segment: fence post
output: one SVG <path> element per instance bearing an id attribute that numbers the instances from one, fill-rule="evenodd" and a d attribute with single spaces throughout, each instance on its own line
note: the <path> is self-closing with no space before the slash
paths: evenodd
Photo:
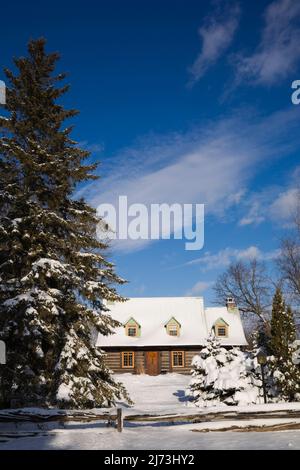
<path id="1" fill-rule="evenodd" d="M 123 425 L 122 414 L 122 410 L 123 409 L 119 408 L 117 410 L 117 428 L 118 432 L 122 432 Z"/>

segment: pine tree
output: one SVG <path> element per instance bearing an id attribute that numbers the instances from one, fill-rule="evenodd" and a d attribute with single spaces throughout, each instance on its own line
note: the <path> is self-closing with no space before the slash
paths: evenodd
<path id="1" fill-rule="evenodd" d="M 255 403 L 260 401 L 260 383 L 255 374 L 253 364 L 249 356 L 238 348 L 225 349 L 213 334 L 207 340 L 205 346 L 198 355 L 193 358 L 192 365 L 192 379 L 190 385 L 190 393 L 197 406 L 202 407 L 214 406 L 220 403 L 231 405 Z"/>
<path id="2" fill-rule="evenodd" d="M 66 110 L 58 101 L 69 88 L 59 85 L 66 75 L 55 75 L 55 66 L 59 57 L 58 53 L 46 54 L 44 38 L 28 43 L 28 56 L 14 60 L 18 74 L 5 70 L 8 82 L 6 107 L 9 117 L 0 119 L 0 228 L 0 338 L 7 343 L 7 366 L 2 369 L 0 399 L 2 406 L 10 406 L 15 400 L 36 405 L 56 405 L 68 407 L 90 407 L 111 404 L 122 395 L 127 396 L 123 386 L 114 380 L 104 363 L 104 353 L 95 346 L 95 332 L 110 335 L 118 323 L 111 318 L 104 301 L 123 301 L 116 291 L 115 285 L 125 282 L 115 274 L 114 267 L 104 256 L 107 245 L 96 238 L 96 226 L 101 223 L 95 210 L 82 199 L 74 199 L 73 194 L 77 184 L 96 177 L 92 174 L 97 165 L 85 165 L 84 161 L 90 154 L 80 149 L 70 136 L 72 127 L 65 127 L 65 120 L 78 114 L 73 110 Z"/>
<path id="3" fill-rule="evenodd" d="M 271 328 L 271 332 L 270 347 L 272 352 L 276 357 L 285 356 L 286 352 L 286 334 L 284 330 L 285 320 L 284 318 L 286 309 L 282 293 L 280 289 L 281 288 L 277 288 L 273 300 L 272 309 Z"/>
<path id="4" fill-rule="evenodd" d="M 291 401 L 300 393 L 300 373 L 298 367 L 293 363 L 294 343 L 296 336 L 296 329 L 293 314 L 291 307 L 286 307 L 281 290 L 278 288 L 275 293 L 273 301 L 271 327 L 271 336 L 270 345 L 273 356 L 271 359 L 273 374 L 283 399 Z"/>
<path id="5" fill-rule="evenodd" d="M 268 357 L 270 353 L 269 338 L 265 334 L 265 330 L 259 328 L 252 333 L 251 340 L 252 346 L 248 353 L 248 358 L 253 378 L 253 383 L 260 389 L 260 402 L 264 403 L 263 392 L 262 367 L 258 360 L 258 355 L 262 354 L 267 358 L 266 363 L 263 367 L 266 394 L 268 403 L 271 402 L 277 402 L 279 393 L 278 387 L 274 378 L 274 371 L 272 365 L 272 361 L 270 357 Z"/>

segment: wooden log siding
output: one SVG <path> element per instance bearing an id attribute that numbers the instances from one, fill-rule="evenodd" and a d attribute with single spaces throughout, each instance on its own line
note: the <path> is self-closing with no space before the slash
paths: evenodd
<path id="1" fill-rule="evenodd" d="M 146 372 L 145 361 L 145 353 L 148 349 L 121 348 L 117 350 L 110 350 L 106 349 L 106 365 L 112 370 L 117 373 L 128 373 L 141 374 Z M 192 349 L 188 347 L 179 347 L 169 349 L 151 348 L 148 350 L 158 350 L 160 354 L 160 369 L 162 373 L 174 372 L 184 374 L 190 374 L 192 360 L 195 355 L 199 354 L 200 349 Z M 135 355 L 134 362 L 134 368 L 122 368 L 122 351 L 133 351 Z M 184 354 L 184 367 L 172 367 L 171 351 L 182 351 Z"/>
<path id="2" fill-rule="evenodd" d="M 170 370 L 170 358 L 169 351 L 162 351 L 160 352 L 161 356 L 161 371 L 162 373 L 169 372 Z"/>
<path id="3" fill-rule="evenodd" d="M 117 373 L 120 373 L 125 371 L 126 370 L 122 369 L 122 365 L 121 352 L 112 352 L 110 351 L 106 353 L 105 361 L 107 366 L 107 367 Z"/>

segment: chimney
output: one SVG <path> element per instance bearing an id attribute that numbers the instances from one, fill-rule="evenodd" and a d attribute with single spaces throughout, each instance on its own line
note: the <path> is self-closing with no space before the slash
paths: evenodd
<path id="1" fill-rule="evenodd" d="M 226 300 L 226 306 L 228 310 L 234 310 L 236 309 L 236 305 L 235 300 L 233 297 L 227 297 Z"/>

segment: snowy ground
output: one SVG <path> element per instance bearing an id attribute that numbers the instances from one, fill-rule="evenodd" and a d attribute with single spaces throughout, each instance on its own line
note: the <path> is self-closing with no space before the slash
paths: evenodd
<path id="1" fill-rule="evenodd" d="M 121 402 L 117 404 L 124 409 L 125 414 L 171 414 L 182 414 L 205 413 L 217 411 L 250 411 L 300 410 L 300 403 L 294 403 L 262 404 L 247 406 L 229 407 L 223 404 L 217 407 L 203 408 L 195 407 L 193 403 L 189 401 L 185 395 L 190 379 L 190 375 L 174 374 L 169 374 L 156 376 L 124 374 L 115 376 L 116 380 L 123 382 L 131 398 L 134 402 L 133 408 Z"/>
<path id="2" fill-rule="evenodd" d="M 120 450 L 156 449 L 165 450 L 183 449 L 188 450 L 217 449 L 300 449 L 300 431 L 270 432 L 252 432 L 248 433 L 234 432 L 218 432 L 208 433 L 192 432 L 191 429 L 197 429 L 198 425 L 187 425 L 158 427 L 149 426 L 145 427 L 127 428 L 121 433 L 113 429 L 102 429 L 95 426 L 77 424 L 74 429 L 58 430 L 29 437 L 20 437 L 0 444 L 0 450 L 25 449 L 36 450 L 66 449 L 105 450 L 115 449 Z"/>
<path id="3" fill-rule="evenodd" d="M 158 375 L 154 377 L 147 375 L 140 375 L 124 374 L 115 376 L 116 380 L 123 382 L 131 398 L 134 402 L 134 406 L 130 411 L 125 404 L 120 403 L 121 406 L 126 409 L 126 413 L 140 414 L 149 413 L 161 413 L 165 414 L 177 412 L 182 412 L 183 408 L 187 408 L 187 401 L 185 395 L 185 391 L 187 388 L 190 380 L 190 376 L 175 374 Z"/>
<path id="4" fill-rule="evenodd" d="M 255 424 L 261 426 L 288 423 L 300 424 L 300 418 L 286 418 L 264 420 L 240 421 L 223 421 L 210 423 L 188 424 L 180 424 L 141 422 L 127 422 L 122 433 L 118 433 L 115 429 L 105 427 L 105 423 L 82 423 L 78 422 L 68 423 L 64 425 L 53 423 L 39 425 L 27 423 L 20 423 L 17 427 L 13 424 L 0 424 L 0 449 L 118 449 L 131 450 L 144 449 L 184 449 L 188 450 L 215 449 L 300 449 L 300 430 L 271 432 L 235 432 L 231 431 L 219 432 L 218 429 L 239 425 L 244 427 Z M 154 377 L 146 376 L 134 376 L 127 374 L 118 377 L 126 386 L 135 404 L 130 408 L 125 404 L 119 404 L 123 409 L 124 415 L 149 414 L 153 415 L 206 413 L 213 410 L 200 410 L 194 407 L 186 400 L 184 392 L 191 378 L 177 374 L 171 374 Z M 252 407 L 242 407 L 240 411 L 256 411 L 300 409 L 300 404 L 256 405 Z M 195 432 L 206 429 L 214 432 Z M 221 408 L 228 411 L 228 407 Z"/>

